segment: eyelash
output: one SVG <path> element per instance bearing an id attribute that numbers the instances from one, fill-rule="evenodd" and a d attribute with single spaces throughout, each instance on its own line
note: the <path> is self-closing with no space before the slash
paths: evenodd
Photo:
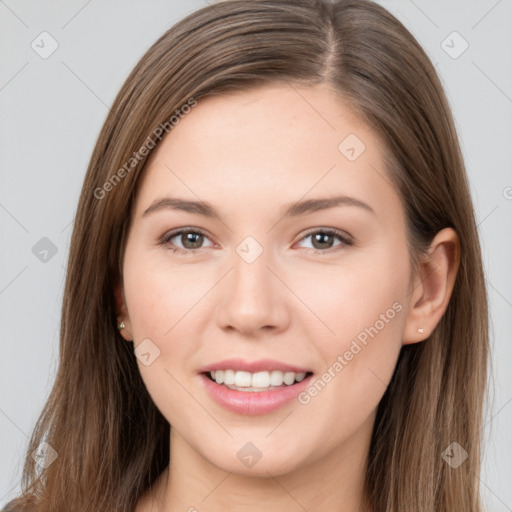
<path id="1" fill-rule="evenodd" d="M 342 242 L 335 246 L 325 250 L 310 248 L 306 248 L 318 254 L 323 253 L 329 253 L 337 251 L 340 246 L 351 246 L 355 244 L 351 239 L 342 232 L 333 228 L 323 228 L 321 229 L 315 229 L 308 232 L 298 241 L 300 242 L 314 234 L 320 233 L 335 236 Z M 186 233 L 200 234 L 209 239 L 205 232 L 198 228 L 182 228 L 162 236 L 159 242 L 159 245 L 168 246 L 171 239 L 179 235 Z M 183 249 L 179 247 L 173 247 L 169 246 L 168 248 L 174 253 L 191 254 L 198 251 L 203 248 L 191 249 Z"/>

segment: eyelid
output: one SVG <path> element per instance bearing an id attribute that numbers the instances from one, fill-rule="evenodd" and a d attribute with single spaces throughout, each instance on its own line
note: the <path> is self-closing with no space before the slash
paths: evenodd
<path id="1" fill-rule="evenodd" d="M 336 228 L 324 227 L 317 227 L 309 230 L 304 234 L 300 238 L 297 243 L 302 241 L 306 238 L 316 233 L 321 233 L 331 235 L 338 237 L 341 243 L 333 247 L 324 250 L 312 248 L 306 248 L 312 251 L 319 254 L 331 253 L 338 250 L 337 248 L 341 246 L 353 246 L 355 242 L 353 237 L 348 233 L 344 231 L 340 230 Z"/>
<path id="2" fill-rule="evenodd" d="M 321 232 L 324 233 L 336 235 L 347 242 L 352 242 L 353 238 L 350 234 L 346 232 L 336 228 L 326 227 L 316 227 L 318 228 L 313 228 L 307 231 L 299 240 L 301 241 L 306 237 L 312 234 Z"/>
<path id="3" fill-rule="evenodd" d="M 335 248 L 341 245 L 350 246 L 354 244 L 354 240 L 352 236 L 346 232 L 336 228 L 324 227 L 316 227 L 310 229 L 301 236 L 296 243 L 303 241 L 306 238 L 316 233 L 320 233 L 332 235 L 338 237 L 341 243 L 335 246 L 324 250 L 311 248 L 307 248 L 316 253 L 327 253 L 338 250 Z M 213 243 L 215 243 L 203 229 L 190 226 L 175 229 L 165 233 L 159 240 L 159 245 L 165 245 L 169 244 L 171 239 L 183 233 L 196 233 L 201 235 Z M 173 246 L 173 252 L 185 253 L 190 254 L 197 252 L 206 247 L 201 247 L 197 249 L 184 249 L 180 247 Z"/>
<path id="4" fill-rule="evenodd" d="M 209 240 L 214 244 L 215 243 L 210 237 L 203 229 L 190 226 L 175 229 L 168 232 L 161 236 L 159 240 L 159 245 L 165 245 L 169 244 L 171 239 L 181 234 L 186 233 L 195 233 L 199 234 L 203 236 Z M 197 252 L 204 248 L 204 247 L 197 249 L 185 249 L 178 247 L 173 246 L 173 250 L 177 252 L 186 253 L 190 253 Z"/>

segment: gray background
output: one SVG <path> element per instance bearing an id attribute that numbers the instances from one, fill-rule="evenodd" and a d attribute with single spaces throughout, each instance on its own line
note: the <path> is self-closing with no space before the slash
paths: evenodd
<path id="1" fill-rule="evenodd" d="M 21 461 L 29 436 L 49 392 L 56 371 L 61 300 L 73 217 L 84 175 L 97 135 L 114 97 L 136 61 L 161 34 L 182 17 L 207 3 L 203 1 L 138 1 L 106 0 L 72 1 L 0 0 L 0 170 L 0 315 L 0 507 L 17 493 L 21 474 Z M 509 366 L 512 361 L 512 273 L 510 269 L 512 244 L 512 0 L 462 1 L 395 0 L 381 2 L 411 30 L 437 67 L 453 109 L 470 180 L 483 249 L 491 311 L 493 363 L 490 400 L 487 415 L 484 467 L 481 477 L 482 489 L 489 511 L 512 511 L 512 438 L 512 373 Z M 31 47 L 32 41 L 40 53 L 51 49 L 51 38 L 39 35 L 46 30 L 59 45 L 55 52 L 44 59 Z M 459 56 L 465 42 L 452 32 L 457 31 L 470 46 Z"/>

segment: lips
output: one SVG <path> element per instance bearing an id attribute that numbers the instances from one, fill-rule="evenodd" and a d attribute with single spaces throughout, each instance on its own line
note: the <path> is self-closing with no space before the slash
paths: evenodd
<path id="1" fill-rule="evenodd" d="M 250 362 L 239 358 L 224 360 L 205 366 L 199 370 L 199 373 L 208 373 L 212 371 L 223 370 L 245 371 L 246 372 L 253 373 L 265 371 L 273 371 L 275 370 L 283 372 L 305 373 L 312 372 L 311 368 L 297 366 L 271 359 L 262 359 Z"/>
<path id="2" fill-rule="evenodd" d="M 201 368 L 200 375 L 201 381 L 208 395 L 219 405 L 232 412 L 247 415 L 260 415 L 270 413 L 293 401 L 311 382 L 313 374 L 308 368 L 293 365 L 274 360 L 266 359 L 250 362 L 239 359 L 230 359 L 211 364 Z M 228 375 L 234 373 L 243 380 L 236 381 L 243 386 L 220 384 L 211 375 Z M 272 375 L 276 379 L 281 374 L 281 385 L 273 386 L 268 380 L 255 382 L 244 381 L 250 374 L 268 378 L 262 374 Z M 282 382 L 285 375 L 290 377 L 295 375 L 295 381 Z M 277 381 L 272 381 L 277 385 Z"/>
<path id="3" fill-rule="evenodd" d="M 268 391 L 264 390 L 256 391 L 242 391 L 230 389 L 213 381 L 204 374 L 200 374 L 201 381 L 207 394 L 216 404 L 229 411 L 238 414 L 251 416 L 269 414 L 297 400 L 298 407 L 298 396 L 310 385 L 313 375 L 311 374 L 301 381 L 292 385 L 279 387 Z"/>

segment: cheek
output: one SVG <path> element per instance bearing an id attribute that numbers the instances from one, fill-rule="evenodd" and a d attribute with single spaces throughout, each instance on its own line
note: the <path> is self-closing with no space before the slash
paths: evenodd
<path id="1" fill-rule="evenodd" d="M 137 358 L 138 367 L 146 388 L 153 401 L 168 422 L 185 430 L 196 421 L 199 413 L 187 389 L 185 376 L 190 372 L 198 337 L 193 334 L 190 328 L 191 321 L 197 329 L 197 320 L 198 300 L 207 290 L 195 284 L 188 273 L 163 268 L 161 264 L 153 264 L 146 258 L 136 259 L 133 254 L 127 262 L 124 280 L 125 292 L 134 339 L 135 347 L 151 341 L 150 352 L 158 353 L 149 365 L 145 365 L 142 358 Z"/>
<path id="2" fill-rule="evenodd" d="M 307 304 L 313 314 L 309 313 L 303 318 L 311 318 L 311 324 L 320 325 L 321 341 L 320 349 L 332 359 L 332 354 L 342 349 L 361 333 L 360 339 L 364 342 L 365 332 L 375 325 L 379 331 L 386 331 L 391 339 L 398 339 L 403 325 L 403 317 L 398 310 L 405 310 L 409 280 L 409 266 L 408 255 L 405 247 L 398 252 L 386 246 L 375 247 L 365 251 L 348 253 L 339 265 L 320 266 L 299 272 L 304 278 L 294 281 L 299 283 L 296 287 L 300 296 L 307 298 Z"/>
<path id="3" fill-rule="evenodd" d="M 349 432 L 360 426 L 377 406 L 393 374 L 402 344 L 408 286 L 409 262 L 406 250 L 399 252 L 388 249 L 369 251 L 366 257 L 357 257 L 344 268 L 331 269 L 322 276 L 318 273 L 312 273 L 303 285 L 308 291 L 308 303 L 321 319 L 325 328 L 320 329 L 321 335 L 310 336 L 315 342 L 315 350 L 321 357 L 324 367 L 300 401 L 310 410 L 309 414 L 340 426 L 340 431 Z M 328 434 L 336 437 L 336 431 Z"/>
<path id="4" fill-rule="evenodd" d="M 166 266 L 161 257 L 154 264 L 147 258 L 141 258 L 138 265 L 134 259 L 125 274 L 125 292 L 128 304 L 130 319 L 135 339 L 143 337 L 152 337 L 162 342 L 167 338 L 174 338 L 187 324 L 193 316 L 196 324 L 196 308 L 211 285 L 207 279 L 199 278 L 196 271 L 191 266 L 175 267 Z"/>

